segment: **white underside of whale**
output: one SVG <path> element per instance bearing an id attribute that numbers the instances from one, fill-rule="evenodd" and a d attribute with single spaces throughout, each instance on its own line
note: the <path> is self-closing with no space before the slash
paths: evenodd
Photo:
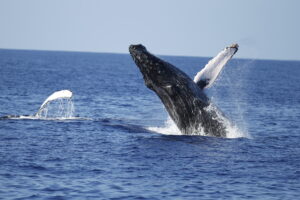
<path id="1" fill-rule="evenodd" d="M 203 87 L 205 88 L 208 88 L 212 86 L 212 85 L 220 74 L 222 70 L 227 63 L 233 56 L 237 51 L 238 49 L 238 45 L 236 44 L 234 44 L 222 50 L 219 54 L 209 61 L 206 65 L 202 70 L 198 72 L 194 78 L 194 82 L 197 83 L 201 81 L 203 81 L 207 84 Z"/>

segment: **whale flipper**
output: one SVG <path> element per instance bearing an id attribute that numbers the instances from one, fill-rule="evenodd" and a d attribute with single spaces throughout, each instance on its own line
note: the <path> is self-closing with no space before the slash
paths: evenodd
<path id="1" fill-rule="evenodd" d="M 206 65 L 202 70 L 198 72 L 194 78 L 194 82 L 202 89 L 211 87 L 224 67 L 227 63 L 233 56 L 238 50 L 238 44 L 232 44 L 231 46 L 227 47 L 220 52 L 219 54 L 209 61 Z"/>
<path id="2" fill-rule="evenodd" d="M 37 117 L 38 117 L 45 106 L 50 102 L 57 99 L 71 99 L 73 94 L 70 90 L 59 90 L 61 91 L 57 91 L 51 94 L 43 103 L 40 107 L 36 114 L 34 115 Z"/>

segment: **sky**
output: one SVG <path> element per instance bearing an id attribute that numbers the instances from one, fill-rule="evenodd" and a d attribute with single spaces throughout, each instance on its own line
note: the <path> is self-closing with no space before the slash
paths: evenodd
<path id="1" fill-rule="evenodd" d="M 225 47 L 233 43 L 238 43 L 240 48 L 235 58 L 290 60 L 300 60 L 300 52 L 298 48 L 300 44 L 300 1 L 294 0 L 169 0 L 41 0 L 0 0 L 0 48 L 5 49 L 61 50 L 74 51 L 128 53 L 128 45 L 140 43 L 145 45 L 150 52 L 160 55 L 175 55 L 205 57 L 212 57 Z"/>

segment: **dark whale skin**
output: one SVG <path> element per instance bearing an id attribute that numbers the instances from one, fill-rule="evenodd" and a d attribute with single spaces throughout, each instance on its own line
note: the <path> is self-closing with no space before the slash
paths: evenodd
<path id="1" fill-rule="evenodd" d="M 222 137 L 226 137 L 226 130 L 224 125 L 218 116 L 216 109 L 207 109 L 210 104 L 209 99 L 200 87 L 185 73 L 171 64 L 162 60 L 148 52 L 146 48 L 143 45 L 139 44 L 137 45 L 130 45 L 129 51 L 134 61 L 142 73 L 146 86 L 155 92 L 161 100 L 170 116 L 183 134 L 199 134 L 201 132 L 208 136 Z"/>

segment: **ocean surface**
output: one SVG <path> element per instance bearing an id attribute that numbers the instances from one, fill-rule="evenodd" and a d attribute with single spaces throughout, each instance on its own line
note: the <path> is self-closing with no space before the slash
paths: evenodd
<path id="1" fill-rule="evenodd" d="M 239 129 L 231 132 L 229 138 L 181 135 L 170 121 L 163 105 L 155 93 L 146 88 L 141 74 L 129 55 L 123 54 L 5 50 L 0 50 L 0 116 L 11 115 L 34 115 L 47 97 L 55 91 L 66 89 L 73 91 L 74 117 L 69 119 L 12 119 L 0 120 L 0 199 L 148 199 L 297 199 L 300 195 L 300 61 L 284 61 L 233 59 L 227 65 L 215 85 L 205 92 L 211 99 Z M 178 67 L 192 77 L 208 62 L 209 58 L 162 56 L 162 58 Z"/>

